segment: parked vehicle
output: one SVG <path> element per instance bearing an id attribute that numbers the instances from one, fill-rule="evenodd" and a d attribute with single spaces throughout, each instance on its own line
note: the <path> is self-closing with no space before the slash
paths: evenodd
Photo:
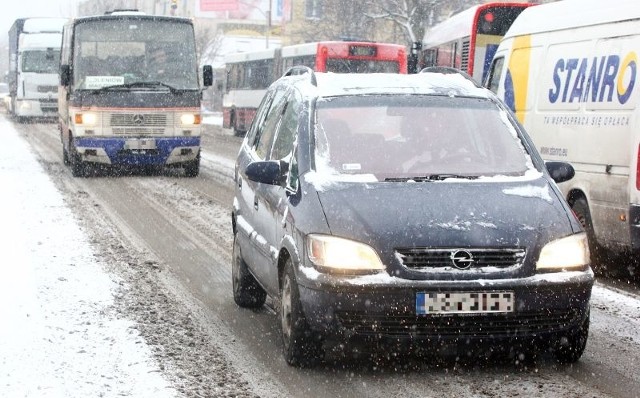
<path id="1" fill-rule="evenodd" d="M 607 248 L 616 252 L 637 251 L 640 247 L 640 95 L 638 55 L 640 44 L 640 8 L 635 0 L 565 0 L 528 8 L 519 16 L 505 36 L 496 53 L 486 85 L 507 103 L 530 134 L 543 159 L 569 161 L 576 170 L 576 177 L 560 185 L 560 189 L 587 231 L 593 256 L 608 253 Z"/>
<path id="2" fill-rule="evenodd" d="M 294 366 L 322 356 L 323 349 L 333 342 L 384 341 L 429 349 L 448 342 L 466 348 L 476 344 L 497 348 L 519 344 L 527 350 L 537 346 L 552 349 L 560 362 L 574 362 L 582 355 L 588 335 L 590 294 L 593 282 L 586 235 L 555 184 L 571 178 L 574 170 L 565 162 L 543 162 L 532 143 L 508 109 L 488 91 L 461 74 L 448 69 L 411 75 L 391 74 L 324 74 L 297 66 L 270 87 L 241 146 L 235 168 L 235 196 L 231 215 L 234 237 L 232 265 L 234 300 L 241 307 L 260 307 L 270 295 L 278 307 L 285 359 Z"/>
<path id="3" fill-rule="evenodd" d="M 73 176 L 83 176 L 92 165 L 163 166 L 183 167 L 186 176 L 193 177 L 199 175 L 200 159 L 201 121 L 200 104 L 202 93 L 197 65 L 193 21 L 186 18 L 154 16 L 132 11 L 123 11 L 97 16 L 77 18 L 65 25 L 60 70 L 59 100 L 60 104 L 59 125 L 64 161 L 70 165 Z M 212 68 L 206 65 L 203 69 L 203 86 L 212 84 Z"/>
<path id="4" fill-rule="evenodd" d="M 57 84 L 58 80 L 57 69 L 59 68 L 62 26 L 68 20 L 61 18 L 20 18 L 15 21 L 9 31 L 9 69 L 7 77 L 10 90 L 9 113 L 20 121 L 36 117 L 55 117 L 57 113 Z"/>

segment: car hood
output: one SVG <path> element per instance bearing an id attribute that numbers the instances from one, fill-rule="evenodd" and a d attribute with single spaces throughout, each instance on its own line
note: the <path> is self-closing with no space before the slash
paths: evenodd
<path id="1" fill-rule="evenodd" d="M 436 182 L 393 182 L 362 184 L 345 183 L 317 192 L 332 234 L 367 243 L 375 247 L 388 264 L 392 260 L 394 249 L 399 247 L 524 248 L 536 257 L 542 245 L 552 240 L 575 232 L 566 209 L 546 179 L 540 178 L 523 182 L 440 181 Z"/>

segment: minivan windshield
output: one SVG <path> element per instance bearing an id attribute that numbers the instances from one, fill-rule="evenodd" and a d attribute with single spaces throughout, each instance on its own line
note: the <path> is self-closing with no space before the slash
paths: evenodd
<path id="1" fill-rule="evenodd" d="M 510 176 L 520 176 L 533 166 L 530 158 L 522 144 L 512 123 L 505 112 L 489 99 L 433 95 L 368 95 L 337 97 L 319 100 L 316 106 L 316 170 L 341 175 L 363 174 L 374 175 L 377 180 L 418 179 L 437 180 L 439 176 L 456 176 L 464 178 L 501 175 Z"/>

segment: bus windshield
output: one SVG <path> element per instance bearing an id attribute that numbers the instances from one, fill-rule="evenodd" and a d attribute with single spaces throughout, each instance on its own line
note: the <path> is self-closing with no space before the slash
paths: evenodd
<path id="1" fill-rule="evenodd" d="M 60 60 L 60 50 L 46 49 L 48 50 L 40 50 L 26 51 L 22 53 L 22 72 L 45 73 L 57 73 L 58 71 Z"/>
<path id="2" fill-rule="evenodd" d="M 172 21 L 154 20 L 124 20 L 109 19 L 97 21 L 89 21 L 79 24 L 76 28 L 73 65 L 74 75 L 74 87 L 89 90 L 126 84 L 159 82 L 177 89 L 198 89 L 198 82 L 193 29 L 190 24 Z"/>

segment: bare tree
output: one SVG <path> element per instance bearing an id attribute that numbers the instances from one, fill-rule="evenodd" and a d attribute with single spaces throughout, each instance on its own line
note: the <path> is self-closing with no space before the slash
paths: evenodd
<path id="1" fill-rule="evenodd" d="M 376 21 L 383 20 L 389 21 L 399 28 L 403 34 L 409 47 L 409 71 L 415 71 L 423 36 L 427 28 L 435 23 L 438 16 L 459 12 L 474 2 L 467 0 L 364 0 L 361 4 L 361 8 L 366 17 Z"/>
<path id="2" fill-rule="evenodd" d="M 288 33 L 291 37 L 292 43 L 300 43 L 327 40 L 342 40 L 344 39 L 369 41 L 374 39 L 373 35 L 374 31 L 374 23 L 362 13 L 362 7 L 360 2 L 337 0 L 324 0 L 322 3 L 322 10 L 319 18 L 306 18 L 302 15 L 299 17 L 302 23 L 288 26 Z"/>
<path id="3" fill-rule="evenodd" d="M 223 36 L 222 32 L 218 30 L 217 25 L 210 20 L 204 19 L 198 19 L 195 23 L 195 38 L 197 55 L 199 60 L 203 62 L 210 62 L 214 59 L 220 48 Z"/>

